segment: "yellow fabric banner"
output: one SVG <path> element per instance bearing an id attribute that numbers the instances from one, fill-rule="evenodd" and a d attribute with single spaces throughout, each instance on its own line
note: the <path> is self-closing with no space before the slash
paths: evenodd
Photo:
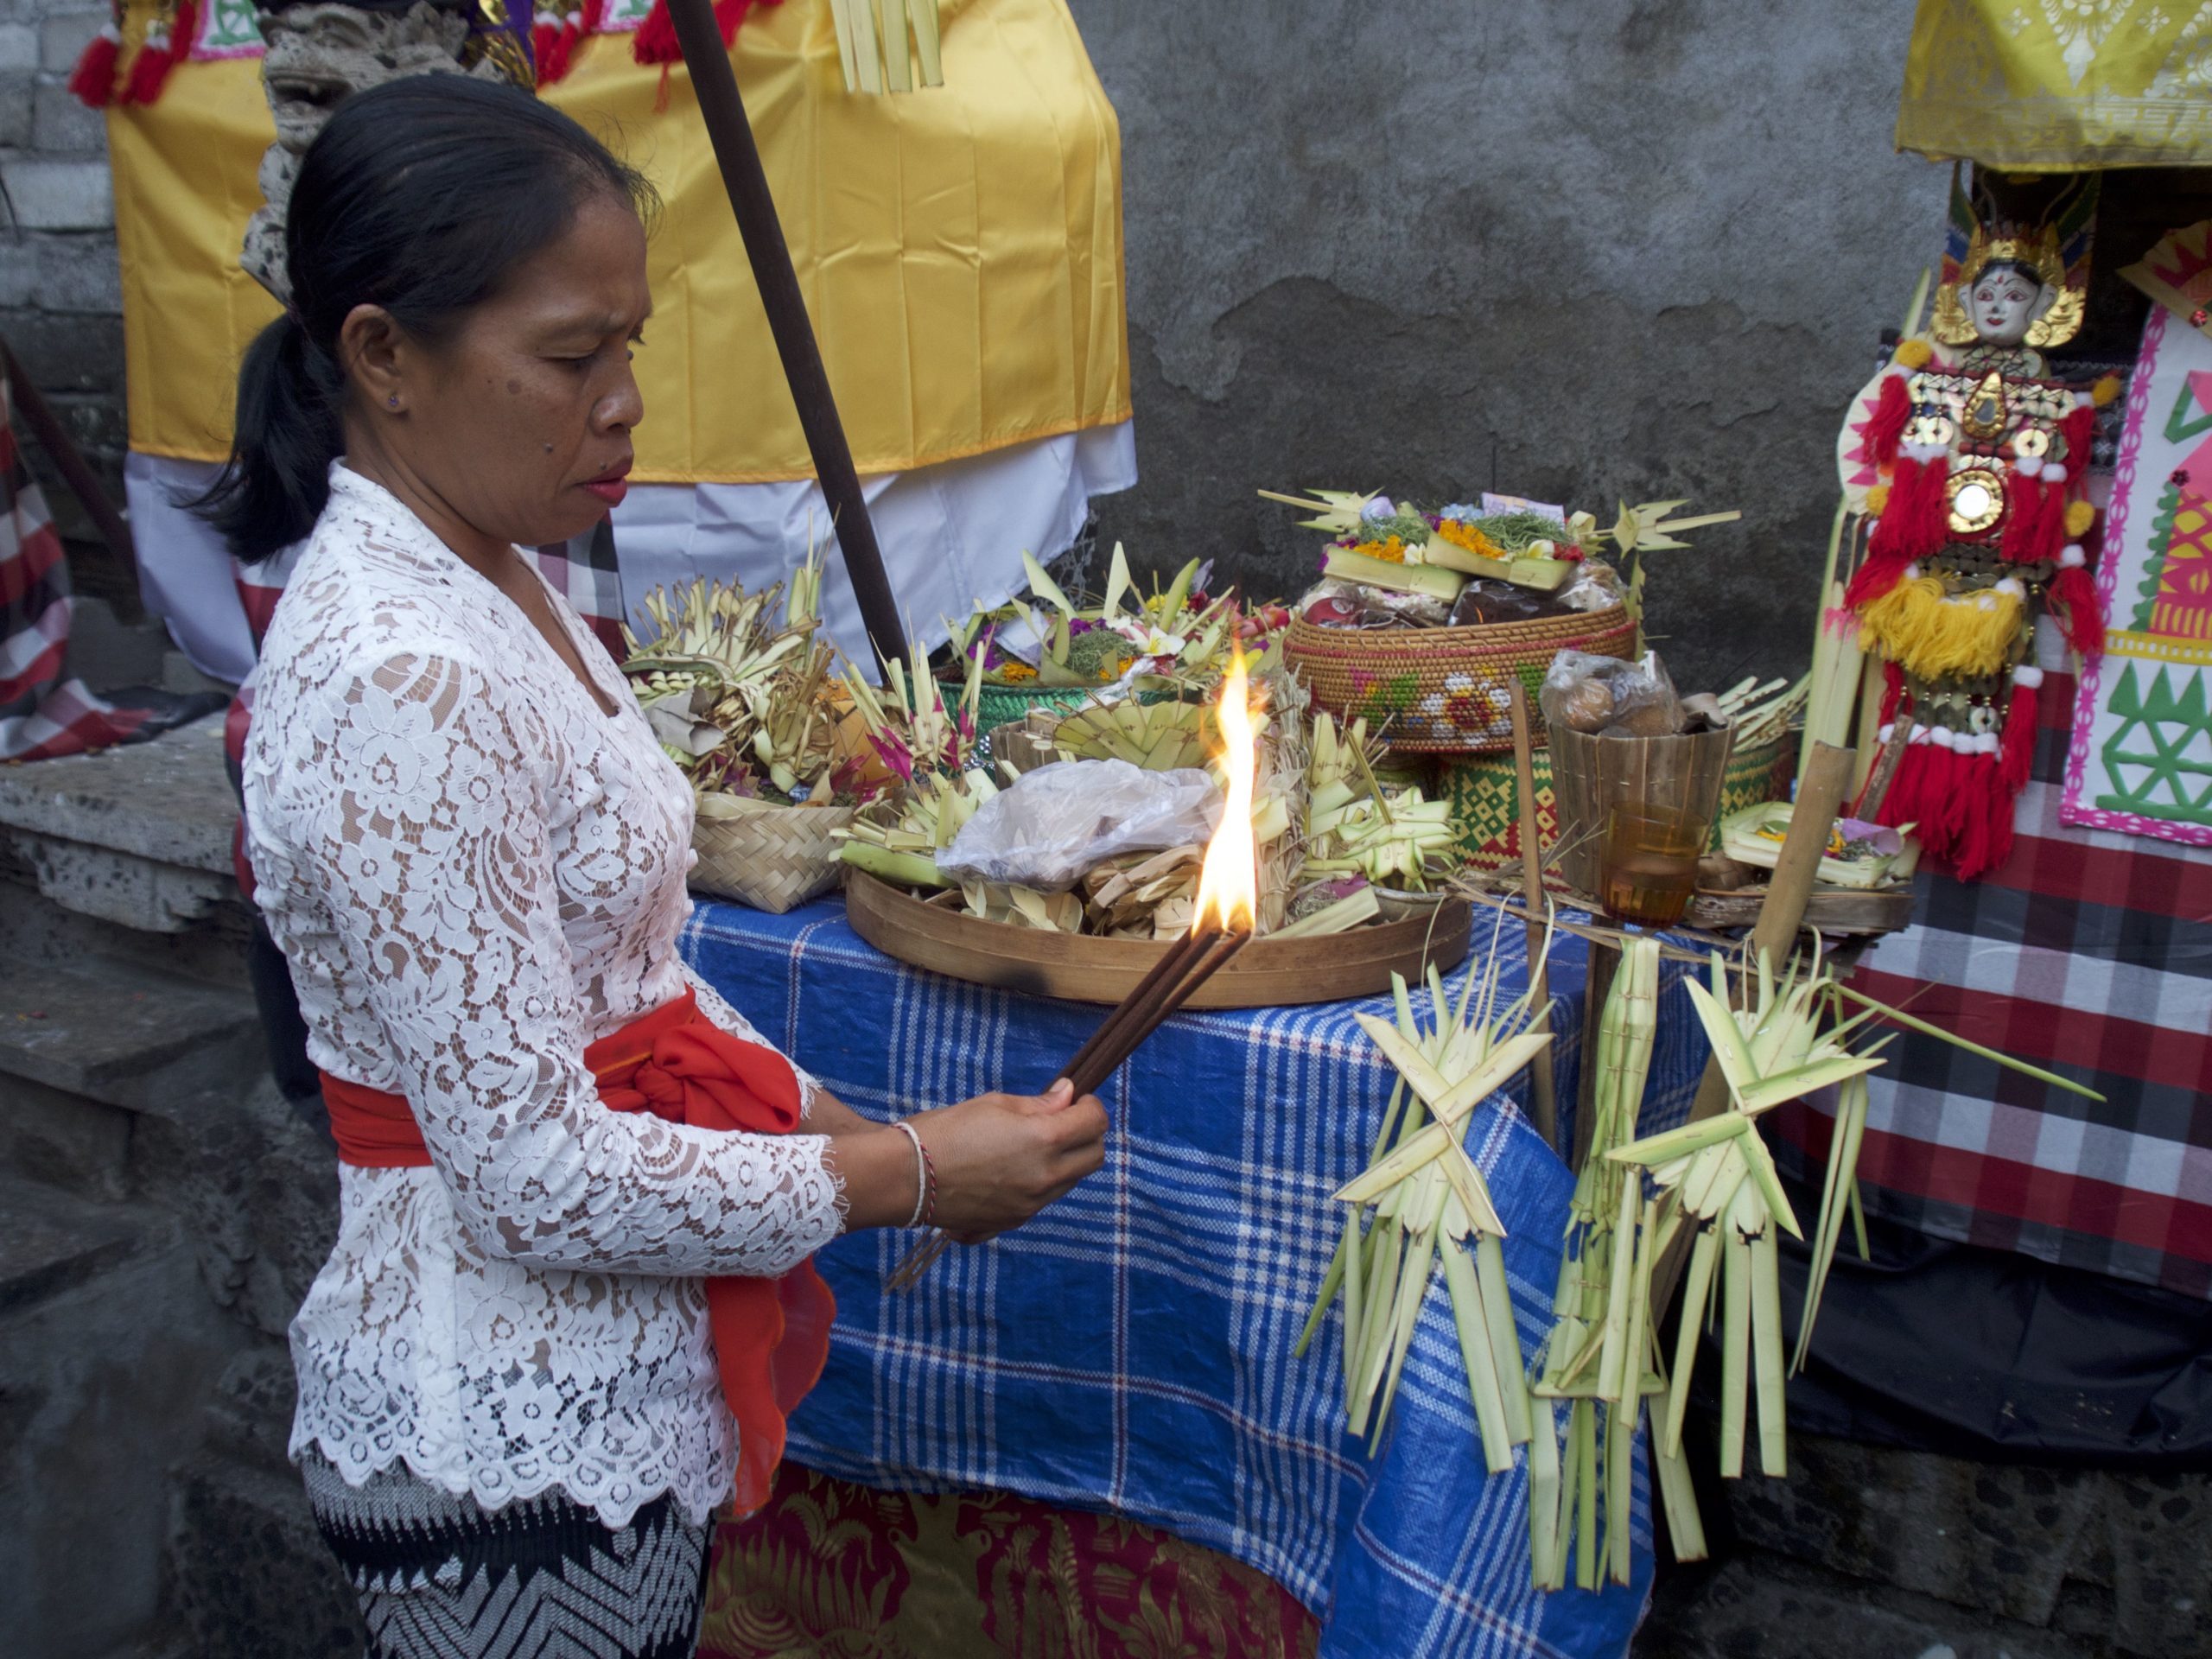
<path id="1" fill-rule="evenodd" d="M 846 94 L 826 0 L 793 0 L 750 14 L 734 54 L 741 84 L 859 471 L 902 471 L 1130 416 L 1117 124 L 1064 0 L 944 0 L 944 87 L 882 97 Z M 678 67 L 657 111 L 662 73 L 634 65 L 626 35 L 586 41 L 571 73 L 544 94 L 647 173 L 666 204 L 649 251 L 656 312 L 636 362 L 648 416 L 637 433 L 638 481 L 746 483 L 811 476 L 810 462 L 687 75 Z M 256 171 L 273 134 L 255 59 L 181 64 L 155 106 L 111 109 L 108 120 L 124 293 L 130 445 L 153 455 L 218 461 L 227 454 L 238 361 L 276 308 L 238 261 L 245 223 L 261 201 Z"/>
<path id="2" fill-rule="evenodd" d="M 1999 168 L 2056 173 L 2135 166 L 2212 165 L 2212 6 L 2202 0 L 1920 0 L 1910 44 L 1896 145 L 1941 160 L 1966 159 Z"/>

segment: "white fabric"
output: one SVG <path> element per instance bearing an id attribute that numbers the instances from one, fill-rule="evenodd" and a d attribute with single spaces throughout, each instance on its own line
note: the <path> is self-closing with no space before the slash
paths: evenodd
<path id="1" fill-rule="evenodd" d="M 558 594 L 548 595 L 614 715 L 608 715 L 520 611 L 383 490 L 334 466 L 332 498 L 286 590 L 266 640 L 244 773 L 248 844 L 261 906 L 298 987 L 312 1059 L 332 1075 L 408 1097 L 435 1163 L 431 1169 L 345 1169 L 340 1239 L 291 1328 L 300 1390 L 291 1449 L 315 1446 L 354 1484 L 402 1459 L 416 1474 L 491 1508 L 557 1486 L 617 1529 L 652 1497 L 671 1492 L 696 1523 L 732 1490 L 735 1429 L 721 1397 L 700 1275 L 785 1272 L 838 1232 L 841 1197 L 820 1136 L 716 1135 L 605 1109 L 582 1058 L 586 1046 L 679 995 L 688 980 L 675 941 L 690 912 L 691 792 L 660 750 L 626 684 Z M 702 987 L 707 1017 L 758 1042 L 744 1021 Z"/>
<path id="2" fill-rule="evenodd" d="M 1068 549 L 1084 524 L 1091 498 L 1132 487 L 1137 480 L 1133 424 L 1127 423 L 1033 441 L 961 461 L 862 480 L 901 617 L 932 647 L 944 639 L 944 617 L 963 617 L 978 602 L 995 606 L 1024 588 L 1022 551 L 1045 561 Z M 754 485 L 635 486 L 613 517 L 626 615 L 633 616 L 648 591 L 702 575 L 761 585 L 785 575 L 804 555 L 809 532 L 827 540 L 830 518 L 818 486 L 807 480 Z M 236 684 L 252 665 L 251 642 L 224 547 L 209 526 L 176 504 L 205 488 L 217 468 L 133 453 L 125 459 L 125 489 L 149 605 L 166 620 L 175 644 L 203 673 Z M 823 617 L 827 632 L 857 662 L 871 661 L 850 587 L 833 549 L 826 562 Z"/>

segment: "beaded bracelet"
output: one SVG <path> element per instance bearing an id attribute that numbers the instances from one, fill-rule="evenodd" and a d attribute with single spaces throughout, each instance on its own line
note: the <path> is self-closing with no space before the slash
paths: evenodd
<path id="1" fill-rule="evenodd" d="M 934 1220 L 937 1183 L 933 1164 L 917 1130 L 908 1122 L 899 1121 L 893 1126 L 905 1134 L 912 1144 L 917 1156 L 917 1198 L 914 1210 L 906 1225 L 911 1229 Z"/>

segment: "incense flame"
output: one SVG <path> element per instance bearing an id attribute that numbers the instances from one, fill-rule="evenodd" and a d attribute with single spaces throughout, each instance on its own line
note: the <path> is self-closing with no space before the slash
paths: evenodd
<path id="1" fill-rule="evenodd" d="M 1229 786 L 1224 816 L 1205 854 L 1192 918 L 1193 932 L 1211 925 L 1249 934 L 1255 928 L 1257 900 L 1256 848 L 1252 825 L 1255 767 L 1255 724 L 1242 648 L 1234 651 L 1230 667 L 1223 682 L 1217 713 L 1224 741 L 1223 762 Z"/>

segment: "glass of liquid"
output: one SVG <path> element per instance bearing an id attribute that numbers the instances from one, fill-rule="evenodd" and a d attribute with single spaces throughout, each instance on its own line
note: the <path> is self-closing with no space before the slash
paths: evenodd
<path id="1" fill-rule="evenodd" d="M 1684 916 L 1694 891 L 1699 862 L 1711 827 L 1701 817 L 1671 809 L 1632 804 L 1616 806 L 1611 811 L 1600 863 L 1600 898 L 1606 913 L 1618 921 L 1656 927 L 1675 925 Z"/>

